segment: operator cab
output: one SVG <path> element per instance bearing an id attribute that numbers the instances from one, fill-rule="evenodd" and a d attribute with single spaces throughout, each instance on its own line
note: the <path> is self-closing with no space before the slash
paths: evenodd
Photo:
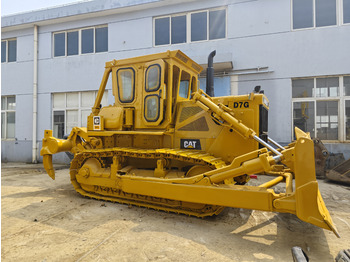
<path id="1" fill-rule="evenodd" d="M 102 130 L 133 130 L 152 129 L 165 130 L 175 123 L 174 121 L 177 105 L 180 102 L 189 100 L 192 92 L 197 91 L 198 74 L 203 69 L 180 51 L 169 51 L 164 53 L 140 57 L 136 59 L 132 59 L 116 60 L 106 63 L 106 68 L 112 76 L 112 85 L 115 102 L 113 106 L 105 107 L 99 110 L 98 116 L 103 119 L 104 125 Z M 99 101 L 97 97 L 95 105 Z"/>

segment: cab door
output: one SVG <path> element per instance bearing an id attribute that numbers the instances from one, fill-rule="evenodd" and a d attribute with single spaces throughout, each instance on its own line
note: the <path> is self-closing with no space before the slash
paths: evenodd
<path id="1" fill-rule="evenodd" d="M 144 78 L 144 88 L 143 111 L 143 118 L 145 125 L 150 126 L 156 126 L 160 124 L 163 120 L 164 116 L 164 101 L 166 97 L 165 91 L 166 91 L 164 80 L 165 76 L 165 63 L 163 60 L 159 59 L 145 65 Z"/>

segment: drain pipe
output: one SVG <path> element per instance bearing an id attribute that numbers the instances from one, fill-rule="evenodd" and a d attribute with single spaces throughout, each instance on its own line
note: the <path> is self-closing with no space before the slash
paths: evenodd
<path id="1" fill-rule="evenodd" d="M 34 24 L 34 43 L 33 64 L 33 122 L 32 143 L 32 163 L 37 163 L 37 153 L 38 149 L 37 144 L 37 96 L 38 90 L 37 92 L 38 80 L 38 26 Z"/>

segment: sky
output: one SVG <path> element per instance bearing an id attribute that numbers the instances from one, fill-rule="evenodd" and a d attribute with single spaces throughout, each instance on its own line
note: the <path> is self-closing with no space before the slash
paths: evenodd
<path id="1" fill-rule="evenodd" d="M 14 14 L 36 10 L 44 8 L 46 8 L 68 4 L 79 2 L 82 2 L 82 0 L 24 0 L 1 0 L 1 16 L 4 16 Z"/>

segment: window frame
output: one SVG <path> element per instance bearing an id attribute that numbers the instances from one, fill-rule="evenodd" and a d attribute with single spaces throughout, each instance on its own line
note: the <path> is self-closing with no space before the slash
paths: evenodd
<path id="1" fill-rule="evenodd" d="M 5 124 L 4 131 L 4 138 L 1 138 L 2 141 L 11 141 L 16 140 L 16 108 L 14 109 L 8 109 L 7 106 L 7 99 L 10 98 L 14 98 L 16 104 L 16 96 L 14 95 L 11 95 L 7 96 L 1 96 L 1 98 L 5 98 L 5 104 L 6 108 L 5 109 L 1 109 L 1 113 L 4 113 L 5 115 L 5 119 L 4 126 Z M 10 113 L 15 113 L 15 126 L 14 137 L 9 138 L 7 135 L 7 114 Z"/>
<path id="2" fill-rule="evenodd" d="M 61 92 L 59 92 L 51 93 L 51 127 L 53 131 L 54 129 L 54 112 L 59 111 L 64 111 L 64 135 L 70 135 L 68 134 L 67 125 L 67 111 L 72 111 L 74 110 L 78 112 L 78 117 L 77 126 L 82 126 L 82 112 L 87 110 L 91 112 L 93 105 L 86 107 L 88 106 L 82 106 L 82 94 L 85 93 L 90 92 L 94 94 L 94 99 L 96 99 L 98 91 L 87 90 L 85 91 Z M 71 94 L 72 93 L 78 93 L 78 106 L 68 106 L 67 103 L 67 94 Z M 54 107 L 54 95 L 56 94 L 64 94 L 64 106 L 62 107 Z M 108 104 L 108 90 L 105 90 L 104 95 L 103 93 L 103 98 L 106 97 Z"/>
<path id="3" fill-rule="evenodd" d="M 16 63 L 17 61 L 17 38 L 10 38 L 8 39 L 3 39 L 2 38 L 1 43 L 4 42 L 6 42 L 5 61 L 3 62 L 1 62 L 1 64 L 10 63 Z M 13 61 L 8 61 L 9 55 L 9 46 L 8 42 L 10 41 L 16 41 L 16 59 Z"/>
<path id="4" fill-rule="evenodd" d="M 153 47 L 158 47 L 174 45 L 178 45 L 192 43 L 198 43 L 212 41 L 218 41 L 227 39 L 228 25 L 227 6 L 223 6 L 225 7 L 220 7 L 208 9 L 198 10 L 189 12 L 185 12 L 154 17 L 153 18 Z M 209 32 L 210 28 L 209 27 L 210 23 L 209 18 L 209 13 L 212 11 L 218 11 L 221 10 L 225 10 L 225 38 L 209 39 Z M 192 41 L 191 38 L 191 15 L 197 13 L 204 13 L 202 12 L 206 12 L 207 16 L 207 34 L 206 39 L 197 41 Z M 172 17 L 176 17 L 178 16 L 186 16 L 186 41 L 182 43 L 178 43 L 172 44 L 172 38 L 171 29 Z M 167 44 L 160 45 L 156 45 L 156 41 L 155 22 L 158 19 L 165 18 L 169 17 L 169 43 Z"/>
<path id="5" fill-rule="evenodd" d="M 92 26 L 75 29 L 73 29 L 58 31 L 52 33 L 52 56 L 53 58 L 72 57 L 80 55 L 87 55 L 103 53 L 108 53 L 108 24 L 104 24 L 106 25 Z M 82 30 L 93 29 L 93 52 L 89 53 L 82 53 Z M 96 52 L 96 29 L 100 29 L 98 28 L 107 28 L 107 50 L 105 51 Z M 68 55 L 68 33 L 70 33 L 71 32 L 78 32 L 78 54 L 70 55 Z M 64 33 L 65 35 L 65 48 L 64 46 L 65 54 L 62 56 L 55 56 L 55 41 L 54 36 L 57 34 L 61 34 L 59 33 Z"/>
<path id="6" fill-rule="evenodd" d="M 318 0 L 312 0 L 313 2 L 313 8 L 312 12 L 313 20 L 313 26 L 311 27 L 300 28 L 294 29 L 294 25 L 293 12 L 294 14 L 293 5 L 293 1 L 295 0 L 292 0 L 291 2 L 290 0 L 291 20 L 291 31 L 309 30 L 321 28 L 325 28 L 334 27 L 342 25 L 344 25 L 343 20 L 343 0 L 335 0 L 336 2 L 336 23 L 335 25 L 321 26 L 316 26 L 316 1 Z M 348 24 L 347 22 L 345 25 Z"/>
<path id="7" fill-rule="evenodd" d="M 293 80 L 313 79 L 313 94 L 311 97 L 299 98 L 293 98 L 292 96 L 292 101 L 291 105 L 292 109 L 291 119 L 292 127 L 292 141 L 294 138 L 294 103 L 299 102 L 314 102 L 314 127 L 315 131 L 314 132 L 316 138 L 317 136 L 317 102 L 322 101 L 336 101 L 338 104 L 338 140 L 322 140 L 328 143 L 350 142 L 350 140 L 346 140 L 346 127 L 345 122 L 346 118 L 345 101 L 350 100 L 350 95 L 345 97 L 344 77 L 350 77 L 350 75 L 326 75 L 328 76 L 305 77 L 291 78 L 291 88 L 293 88 L 292 84 Z M 317 86 L 317 79 L 324 78 L 331 78 L 334 77 L 338 77 L 339 81 L 339 89 L 338 96 L 318 97 L 316 92 Z"/>

